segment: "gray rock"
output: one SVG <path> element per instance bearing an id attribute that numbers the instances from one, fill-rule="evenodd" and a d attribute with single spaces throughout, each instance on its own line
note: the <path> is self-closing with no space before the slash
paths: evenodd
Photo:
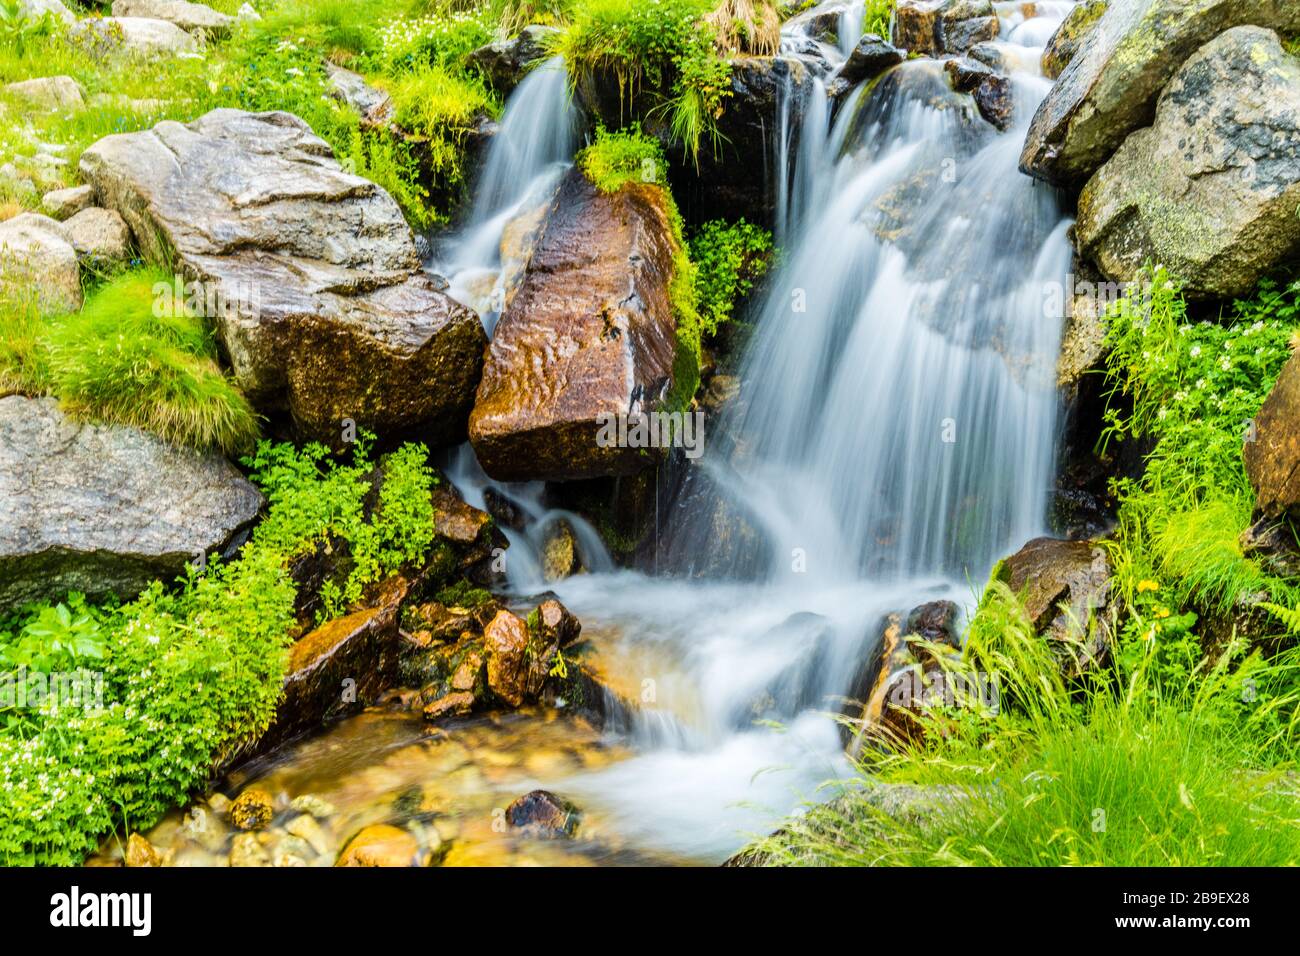
<path id="1" fill-rule="evenodd" d="M 1249 24 L 1276 29 L 1286 35 L 1300 34 L 1300 5 L 1291 0 L 1112 0 L 1038 109 L 1028 133 L 1020 164 L 1021 171 L 1054 184 L 1076 188 L 1092 176 L 1132 132 L 1150 124 L 1162 91 L 1187 58 L 1207 42 L 1234 26 Z"/>
<path id="2" fill-rule="evenodd" d="M 71 77 L 64 75 L 29 79 L 8 84 L 4 87 L 4 91 L 33 105 L 52 110 L 81 109 L 85 106 L 80 85 Z"/>
<path id="3" fill-rule="evenodd" d="M 15 395 L 0 399 L 0 498 L 7 514 L 0 526 L 0 610 L 9 610 L 31 601 L 61 597 L 73 589 L 98 599 L 111 593 L 130 598 L 156 579 L 168 580 L 179 574 L 189 560 L 224 547 L 256 517 L 262 502 L 260 493 L 224 459 L 172 447 L 136 429 L 78 424 L 65 417 L 53 399 L 33 399 Z"/>
<path id="4" fill-rule="evenodd" d="M 203 4 L 180 0 L 113 0 L 111 8 L 114 18 L 146 18 L 166 21 L 186 31 L 202 30 L 213 35 L 227 34 L 235 21 L 234 17 L 219 12 Z"/>
<path id="5" fill-rule="evenodd" d="M 1044 75 L 1052 79 L 1057 78 L 1074 57 L 1108 6 L 1109 0 L 1084 0 L 1074 6 L 1055 32 L 1042 53 L 1041 64 Z"/>
<path id="6" fill-rule="evenodd" d="M 0 286 L 34 289 L 38 304 L 45 311 L 62 311 L 79 309 L 83 301 L 76 253 L 62 224 L 48 217 L 34 213 L 24 213 L 0 223 Z"/>
<path id="7" fill-rule="evenodd" d="M 305 436 L 338 443 L 345 419 L 381 433 L 419 426 L 435 444 L 463 439 L 487 340 L 477 316 L 445 295 L 419 267 L 412 234 L 393 198 L 374 183 L 341 170 L 328 145 L 292 114 L 215 110 L 187 125 L 166 121 L 147 131 L 106 137 L 83 153 L 79 169 L 105 205 L 120 212 L 145 257 L 164 262 L 169 252 L 216 295 L 214 320 L 241 389 L 261 408 L 289 410 Z"/>
<path id="8" fill-rule="evenodd" d="M 1136 278 L 1147 261 L 1160 262 L 1181 280 L 1188 296 L 1224 298 L 1250 293 L 1261 276 L 1300 247 L 1300 77 L 1300 60 L 1285 53 L 1275 32 L 1256 27 L 1238 27 L 1219 35 L 1185 63 L 1161 96 L 1153 126 L 1133 133 L 1087 185 L 1080 196 L 1077 234 L 1080 248 L 1109 278 L 1124 281 Z"/>
<path id="9" fill-rule="evenodd" d="M 53 218 L 63 220 L 93 205 L 93 189 L 87 184 L 48 192 L 42 198 L 42 208 Z"/>
<path id="10" fill-rule="evenodd" d="M 19 0 L 19 6 L 25 18 L 30 19 L 38 19 L 48 14 L 65 23 L 74 23 L 77 17 L 59 0 Z"/>
<path id="11" fill-rule="evenodd" d="M 332 95 L 355 110 L 364 124 L 372 126 L 388 126 L 391 122 L 394 107 L 388 93 L 371 86 L 361 75 L 326 61 L 325 65 Z"/>
<path id="12" fill-rule="evenodd" d="M 80 20 L 74 29 L 77 34 L 89 36 L 96 51 L 106 53 L 118 51 L 131 55 L 150 56 L 169 54 L 197 54 L 204 45 L 199 39 L 167 20 L 143 17 L 114 17 Z"/>
<path id="13" fill-rule="evenodd" d="M 507 96 L 522 80 L 530 68 L 549 56 L 548 42 L 561 31 L 553 27 L 538 25 L 527 26 L 518 36 L 508 40 L 498 41 L 479 48 L 470 54 L 469 61 L 483 76 L 486 82 L 501 96 Z"/>
<path id="14" fill-rule="evenodd" d="M 129 257 L 130 233 L 122 218 L 116 211 L 96 207 L 92 207 L 81 211 L 63 223 L 65 230 L 74 249 L 81 256 L 93 259 L 111 261 L 124 261 Z"/>
<path id="15" fill-rule="evenodd" d="M 999 22 L 991 0 L 899 0 L 895 13 L 892 39 L 894 44 L 913 54 L 935 56 L 944 53 L 960 53 L 979 43 L 993 39 L 999 32 Z"/>

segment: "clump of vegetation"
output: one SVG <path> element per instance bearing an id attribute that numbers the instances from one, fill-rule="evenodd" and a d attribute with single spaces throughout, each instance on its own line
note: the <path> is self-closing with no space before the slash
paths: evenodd
<path id="1" fill-rule="evenodd" d="M 1120 302 L 1110 315 L 1108 373 L 1113 386 L 1105 440 L 1132 438 L 1156 441 L 1141 479 L 1117 482 L 1123 539 L 1139 563 L 1149 562 L 1151 576 L 1165 576 L 1176 593 L 1169 598 L 1177 603 L 1190 602 L 1204 610 L 1228 608 L 1242 595 L 1264 591 L 1285 604 L 1297 596 L 1291 584 L 1268 576 L 1256 561 L 1244 557 L 1237 542 L 1254 509 L 1254 496 L 1240 454 L 1247 430 L 1290 355 L 1289 340 L 1300 318 L 1300 281 L 1284 288 L 1266 280 L 1253 300 L 1237 302 L 1223 321 L 1188 321 L 1184 299 L 1164 270 L 1155 270 Z"/>
<path id="2" fill-rule="evenodd" d="M 392 97 L 395 109 L 394 119 L 402 128 L 418 137 L 421 142 L 427 169 L 449 189 L 459 189 L 465 185 L 468 176 L 462 161 L 467 138 L 474 132 L 478 117 L 495 113 L 498 107 L 480 79 L 455 73 L 441 65 L 434 64 L 416 68 L 383 82 Z"/>
<path id="3" fill-rule="evenodd" d="M 865 12 L 863 24 L 863 34 L 875 34 L 888 40 L 891 36 L 891 29 L 896 7 L 896 0 L 865 0 Z"/>
<path id="4" fill-rule="evenodd" d="M 663 150 L 655 140 L 643 134 L 638 124 L 624 130 L 612 132 L 598 126 L 593 142 L 577 154 L 576 162 L 588 179 L 600 190 L 607 193 L 616 192 L 626 184 L 636 182 L 665 186 L 666 166 Z"/>
<path id="5" fill-rule="evenodd" d="M 650 97 L 650 113 L 666 115 L 672 138 L 696 157 L 703 138 L 718 139 L 716 122 L 730 93 L 730 66 L 718 53 L 714 29 L 703 19 L 711 9 L 711 0 L 664 0 L 650 5 L 639 0 L 582 0 L 572 11 L 570 24 L 555 43 L 555 52 L 562 55 L 575 83 L 599 73 L 615 76 L 624 102 L 630 107 L 643 95 Z"/>
<path id="6" fill-rule="evenodd" d="M 91 293 L 80 312 L 42 317 L 30 297 L 9 298 L 0 309 L 0 329 L 4 334 L 0 352 L 0 386 L 8 391 L 55 396 L 68 414 L 87 421 L 138 427 L 178 446 L 234 452 L 251 448 L 258 432 L 257 417 L 241 392 L 219 368 L 210 323 L 180 300 L 158 294 L 160 284 L 170 291 L 174 280 L 157 269 L 123 273 Z"/>
<path id="7" fill-rule="evenodd" d="M 723 0 L 703 17 L 703 21 L 713 29 L 718 46 L 724 51 L 766 56 L 776 55 L 780 42 L 780 16 L 773 0 Z"/>
<path id="8" fill-rule="evenodd" d="M 0 622 L 0 688 L 11 686 L 18 666 L 49 673 L 83 666 L 102 675 L 100 700 L 92 706 L 61 707 L 55 699 L 22 707 L 17 697 L 0 695 L 0 864 L 77 864 L 107 833 L 146 829 L 206 781 L 213 767 L 266 729 L 275 714 L 294 620 L 295 585 L 287 570 L 290 561 L 326 539 L 345 545 L 353 559 L 348 578 L 336 591 L 328 613 L 340 613 L 370 583 L 424 557 L 435 546 L 430 491 L 434 479 L 424 446 L 407 445 L 382 460 L 383 480 L 375 494 L 368 442 L 360 443 L 349 464 L 331 462 L 320 446 L 261 445 L 251 464 L 270 503 L 268 516 L 234 560 L 193 569 L 172 588 L 157 582 L 131 603 L 93 607 L 77 594 L 58 604 L 35 606 Z"/>
<path id="9" fill-rule="evenodd" d="M 734 223 L 718 220 L 708 222 L 701 226 L 689 240 L 690 257 L 697 269 L 696 284 L 697 301 L 705 335 L 715 334 L 719 327 L 731 319 L 735 304 L 749 295 L 771 266 L 774 250 L 771 233 L 742 219 Z"/>

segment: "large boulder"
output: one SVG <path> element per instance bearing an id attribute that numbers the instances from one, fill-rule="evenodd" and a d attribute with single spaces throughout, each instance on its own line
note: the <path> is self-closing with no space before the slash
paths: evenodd
<path id="1" fill-rule="evenodd" d="M 0 287 L 8 292 L 30 292 L 44 311 L 54 312 L 76 310 L 83 304 L 77 253 L 63 224 L 37 213 L 24 213 L 0 223 Z"/>
<path id="2" fill-rule="evenodd" d="M 62 110 L 79 110 L 85 106 L 81 88 L 74 78 L 64 75 L 38 77 L 6 84 L 2 89 L 5 93 L 33 106 L 53 111 Z"/>
<path id="3" fill-rule="evenodd" d="M 101 203 L 123 215 L 144 255 L 155 261 L 175 260 L 218 303 L 213 318 L 240 387 L 263 410 L 288 409 L 305 436 L 337 443 L 345 420 L 381 433 L 418 427 L 434 444 L 461 440 L 487 340 L 477 316 L 445 295 L 421 269 L 412 234 L 395 201 L 378 185 L 341 169 L 329 148 L 300 118 L 281 112 L 255 114 L 220 108 L 187 125 L 166 121 L 147 131 L 105 137 L 84 152 L 79 165 L 84 180 L 94 185 Z"/>
<path id="4" fill-rule="evenodd" d="M 114 17 L 125 18 L 149 18 L 169 22 L 186 31 L 200 30 L 217 35 L 228 33 L 237 18 L 219 12 L 206 5 L 185 0 L 113 0 L 111 10 Z"/>
<path id="5" fill-rule="evenodd" d="M 1253 430 L 1244 445 L 1243 456 L 1247 474 L 1256 492 L 1256 509 L 1264 518 L 1276 519 L 1287 515 L 1300 517 L 1300 352 L 1290 358 L 1284 367 L 1272 391 L 1255 417 Z"/>
<path id="6" fill-rule="evenodd" d="M 1020 164 L 1024 172 L 1054 184 L 1076 188 L 1090 178 L 1133 132 L 1151 123 L 1159 95 L 1189 56 L 1224 31 L 1245 23 L 1276 29 L 1289 36 L 1300 31 L 1300 5 L 1290 0 L 1113 0 L 1084 38 L 1081 46 L 1038 109 L 1028 133 Z"/>
<path id="7" fill-rule="evenodd" d="M 645 451 L 599 440 L 602 429 L 613 417 L 654 411 L 672 388 L 677 357 L 676 319 L 669 293 L 678 246 L 664 189 L 652 183 L 629 183 L 610 195 L 600 191 L 576 168 L 565 177 L 554 199 L 520 287 L 499 320 L 470 419 L 470 437 L 483 469 L 497 480 L 568 479 L 635 473 L 652 460 Z"/>
<path id="8" fill-rule="evenodd" d="M 1185 293 L 1193 297 L 1226 298 L 1250 293 L 1260 277 L 1300 248 L 1300 117 L 1300 60 L 1285 53 L 1275 32 L 1257 27 L 1240 27 L 1227 31 L 1208 43 L 1184 64 L 1161 95 L 1153 125 L 1132 134 L 1086 186 L 1080 196 L 1077 233 L 1080 250 L 1114 280 L 1134 280 L 1148 261 L 1160 262 L 1181 280 Z"/>
<path id="9" fill-rule="evenodd" d="M 0 523 L 0 613 L 36 600 L 61 597 L 74 589 L 97 599 L 112 594 L 128 599 L 156 579 L 172 580 L 195 558 L 227 547 L 256 517 L 263 501 L 259 492 L 222 458 L 172 447 L 136 429 L 76 424 L 63 416 L 54 400 L 10 396 L 0 399 L 0 496 L 7 517 Z"/>
<path id="10" fill-rule="evenodd" d="M 502 97 L 507 97 L 522 80 L 529 70 L 550 56 L 550 43 L 560 32 L 557 28 L 543 25 L 531 25 L 526 27 L 514 38 L 496 41 L 479 48 L 470 53 L 468 58 L 470 65 L 479 72 L 490 87 Z"/>
<path id="11" fill-rule="evenodd" d="M 48 14 L 55 19 L 69 25 L 76 21 L 76 16 L 59 0 L 19 0 L 19 7 L 25 19 L 39 19 Z"/>

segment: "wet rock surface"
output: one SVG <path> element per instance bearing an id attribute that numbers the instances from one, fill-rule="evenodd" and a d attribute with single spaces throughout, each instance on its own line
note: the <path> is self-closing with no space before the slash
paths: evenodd
<path id="1" fill-rule="evenodd" d="M 610 417 L 655 410 L 672 386 L 677 351 L 676 322 L 668 291 L 677 247 L 660 187 L 632 182 L 613 194 L 600 193 L 577 169 L 567 174 L 554 200 L 522 284 L 499 321 L 488 353 L 470 421 L 470 438 L 483 470 L 498 480 L 559 480 L 637 472 L 655 459 L 647 450 L 597 443 L 603 425 Z"/>

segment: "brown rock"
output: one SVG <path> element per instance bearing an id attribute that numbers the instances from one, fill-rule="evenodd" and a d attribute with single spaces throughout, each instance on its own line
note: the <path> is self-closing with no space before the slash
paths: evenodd
<path id="1" fill-rule="evenodd" d="M 467 691 L 449 693 L 424 706 L 423 715 L 426 720 L 434 721 L 451 716 L 465 716 L 472 712 L 476 704 L 475 695 Z"/>
<path id="2" fill-rule="evenodd" d="M 484 630 L 484 643 L 489 655 L 487 669 L 488 685 L 495 694 L 513 707 L 521 706 L 528 697 L 529 685 L 528 647 L 529 639 L 527 626 L 523 620 L 506 610 L 500 610 Z"/>
<path id="3" fill-rule="evenodd" d="M 654 459 L 642 449 L 601 447 L 596 440 L 606 417 L 654 411 L 672 387 L 677 356 L 676 319 L 668 293 L 678 247 L 664 190 L 656 184 L 631 183 L 612 194 L 601 193 L 576 169 L 566 176 L 554 199 L 521 286 L 498 322 L 470 420 L 470 437 L 485 472 L 500 480 L 567 479 L 635 473 Z"/>
<path id="4" fill-rule="evenodd" d="M 540 641 L 545 645 L 553 644 L 561 648 L 567 647 L 577 641 L 581 631 L 581 622 L 561 603 L 555 599 L 549 599 L 542 602 L 536 609 Z"/>
<path id="5" fill-rule="evenodd" d="M 491 522 L 491 515 L 467 504 L 452 491 L 449 485 L 444 483 L 435 487 L 432 496 L 435 513 L 435 530 L 437 534 L 458 544 L 467 545 L 476 542 L 483 529 Z"/>
<path id="6" fill-rule="evenodd" d="M 548 791 L 536 790 L 515 799 L 506 810 L 506 819 L 511 826 L 522 829 L 529 835 L 547 838 L 566 838 L 574 836 L 581 819 L 581 813 L 575 805 Z"/>
<path id="7" fill-rule="evenodd" d="M 416 837 L 410 832 L 391 825 L 381 824 L 366 827 L 349 842 L 336 863 L 337 867 L 411 867 L 425 865 L 424 854 Z"/>
<path id="8" fill-rule="evenodd" d="M 567 578 L 578 570 L 580 565 L 575 537 L 571 525 L 563 518 L 551 522 L 547 528 L 543 542 L 541 559 L 543 581 L 552 582 Z"/>
<path id="9" fill-rule="evenodd" d="M 145 837 L 138 833 L 132 833 L 128 839 L 125 855 L 125 862 L 127 867 L 157 867 L 161 865 L 160 858 L 156 850 Z"/>
<path id="10" fill-rule="evenodd" d="M 1247 474 L 1257 494 L 1256 506 L 1258 513 L 1267 518 L 1279 518 L 1285 515 L 1300 516 L 1300 356 L 1298 352 L 1287 361 L 1274 387 L 1255 418 L 1253 434 L 1248 434 L 1242 451 Z"/>
<path id="11" fill-rule="evenodd" d="M 270 822 L 274 814 L 274 803 L 270 794 L 261 789 L 251 788 L 244 791 L 232 804 L 230 810 L 230 818 L 233 825 L 242 830 L 248 831 L 264 829 Z"/>

